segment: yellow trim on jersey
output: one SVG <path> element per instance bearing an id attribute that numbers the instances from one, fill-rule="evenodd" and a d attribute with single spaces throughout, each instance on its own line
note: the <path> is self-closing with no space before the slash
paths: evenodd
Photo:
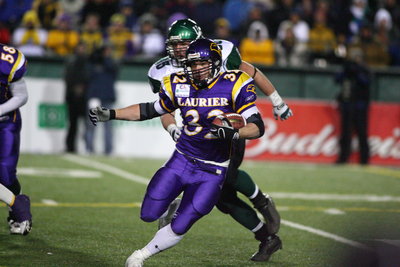
<path id="1" fill-rule="evenodd" d="M 161 98 L 160 102 L 163 108 L 170 113 L 174 110 L 171 110 L 167 107 L 166 106 L 163 100 Z"/>
<path id="2" fill-rule="evenodd" d="M 13 195 L 11 202 L 9 206 L 12 207 L 14 205 L 15 199 L 15 195 Z"/>
<path id="3" fill-rule="evenodd" d="M 208 85 L 208 88 L 211 89 L 219 79 L 221 77 L 221 73 L 219 73 L 217 77 L 215 77 L 213 82 Z"/>
<path id="4" fill-rule="evenodd" d="M 232 99 L 234 111 L 236 109 L 235 105 L 236 107 L 235 101 L 236 101 L 235 97 L 240 89 L 242 88 L 243 84 L 251 78 L 247 73 L 243 72 L 241 74 L 235 83 L 235 84 L 232 90 Z"/>
<path id="5" fill-rule="evenodd" d="M 18 67 L 22 57 L 22 55 L 17 49 L 18 55 L 17 60 L 13 67 L 12 68 L 8 78 L 8 82 L 11 82 L 15 74 L 16 70 L 17 66 Z"/>
<path id="6" fill-rule="evenodd" d="M 174 106 L 176 106 L 174 98 L 174 95 L 172 89 L 171 81 L 170 77 L 172 76 L 166 76 L 163 78 L 163 82 L 165 86 L 166 91 L 168 92 L 170 97 L 171 97 L 171 101 L 172 101 Z M 165 105 L 162 102 L 163 106 Z M 169 110 L 168 108 L 167 110 Z"/>
<path id="7" fill-rule="evenodd" d="M 238 110 L 236 112 L 240 114 L 241 111 L 249 106 L 253 105 L 254 104 L 256 103 L 254 102 L 250 102 L 252 103 L 249 103 L 243 106 Z"/>

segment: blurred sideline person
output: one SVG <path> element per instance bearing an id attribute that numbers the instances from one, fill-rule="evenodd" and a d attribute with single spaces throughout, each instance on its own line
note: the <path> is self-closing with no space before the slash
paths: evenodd
<path id="1" fill-rule="evenodd" d="M 278 236 L 274 235 L 278 232 L 280 225 L 280 216 L 270 196 L 264 194 L 245 171 L 238 169 L 243 159 L 245 147 L 245 141 L 240 139 L 234 147 L 235 151 L 222 192 L 220 200 L 217 204 L 217 208 L 221 211 L 232 216 L 235 220 L 255 234 L 255 238 L 262 243 L 260 243 L 259 251 L 250 258 L 254 261 L 267 261 L 272 253 L 276 251 L 276 247 L 281 247 L 281 242 Z M 190 42 L 199 38 L 203 35 L 201 29 L 192 19 L 185 19 L 174 22 L 170 27 L 166 41 L 168 56 L 161 59 L 152 65 L 147 75 L 154 94 L 160 90 L 160 85 L 164 76 L 176 72 L 183 70 L 183 62 L 185 58 L 185 52 Z M 245 72 L 254 79 L 256 84 L 265 94 L 269 96 L 273 104 L 273 111 L 275 118 L 287 119 L 292 115 L 292 111 L 283 101 L 269 80 L 256 68 L 252 65 L 242 60 L 237 49 L 231 42 L 224 40 L 214 40 L 222 50 L 222 70 L 228 70 L 239 69 Z M 174 117 L 169 114 L 161 116 L 162 123 L 164 127 L 170 134 L 177 143 L 182 130 L 176 125 Z M 160 221 L 160 227 L 168 223 L 179 205 L 179 199 L 172 203 L 171 207 L 167 213 L 163 215 Z M 254 206 L 263 216 L 267 224 L 265 224 L 258 218 L 257 214 L 247 203 L 243 201 L 236 195 L 238 191 L 250 199 Z"/>
<path id="2" fill-rule="evenodd" d="M 0 44 L 0 53 L 1 57 L 0 64 L 0 200 L 7 204 L 9 208 L 9 216 L 7 219 L 11 234 L 20 234 L 25 235 L 30 232 L 32 224 L 32 216 L 30 212 L 30 200 L 28 196 L 21 194 L 21 187 L 16 175 L 19 155 L 20 143 L 21 117 L 19 108 L 27 102 L 28 96 L 25 82 L 23 76 L 26 71 L 26 60 L 23 54 L 13 47 Z"/>
<path id="3" fill-rule="evenodd" d="M 237 140 L 258 138 L 264 134 L 264 125 L 260 114 L 255 104 L 256 96 L 253 80 L 246 73 L 239 71 L 232 71 L 220 72 L 221 66 L 221 51 L 215 43 L 207 39 L 200 39 L 192 42 L 187 51 L 187 58 L 185 71 L 166 76 L 163 80 L 159 94 L 159 99 L 154 102 L 137 104 L 121 109 L 113 110 L 98 107 L 90 110 L 90 117 L 93 123 L 113 119 L 137 121 L 150 119 L 164 114 L 168 114 L 178 109 L 184 114 L 183 121 L 184 129 L 179 140 L 176 144 L 176 150 L 163 167 L 158 170 L 149 183 L 141 208 L 141 219 L 147 222 L 158 220 L 162 214 L 166 212 L 171 202 L 183 192 L 182 201 L 170 223 L 158 230 L 153 239 L 143 248 L 135 251 L 126 261 L 125 267 L 140 267 L 147 258 L 176 245 L 197 220 L 209 213 L 217 202 L 228 170 L 232 143 Z M 228 112 L 240 113 L 247 121 L 247 125 L 238 130 L 228 126 L 220 126 L 213 124 L 215 117 Z"/>
<path id="4" fill-rule="evenodd" d="M 76 153 L 77 150 L 76 145 L 76 137 L 78 130 L 78 126 L 79 118 L 83 118 L 86 122 L 87 106 L 86 96 L 89 77 L 89 59 L 87 54 L 86 43 L 80 42 L 75 49 L 74 55 L 68 58 L 65 66 L 64 75 L 65 86 L 66 88 L 65 102 L 68 108 L 68 117 L 69 123 L 66 141 L 66 151 L 69 153 Z"/>
<path id="5" fill-rule="evenodd" d="M 116 61 L 112 57 L 112 46 L 108 44 L 104 44 L 93 53 L 90 58 L 89 71 L 89 79 L 86 97 L 87 97 L 88 108 L 92 108 L 100 105 L 109 108 L 111 108 L 116 98 L 115 85 L 118 73 L 118 66 Z M 104 155 L 110 155 L 113 150 L 113 130 L 111 121 L 104 124 Z M 87 126 L 85 136 L 87 153 L 94 153 L 94 146 L 95 128 L 91 123 L 87 121 Z"/>
<path id="6" fill-rule="evenodd" d="M 340 146 L 340 151 L 336 163 L 338 164 L 342 164 L 347 162 L 351 154 L 351 147 L 353 131 L 355 131 L 358 137 L 360 155 L 359 162 L 364 165 L 369 163 L 368 126 L 368 119 L 371 77 L 370 76 L 370 72 L 363 60 L 363 51 L 359 48 L 349 48 L 349 59 L 343 63 L 343 71 L 336 76 L 336 81 L 341 84 L 342 89 L 338 96 L 338 100 L 341 120 L 341 130 L 339 142 Z"/>

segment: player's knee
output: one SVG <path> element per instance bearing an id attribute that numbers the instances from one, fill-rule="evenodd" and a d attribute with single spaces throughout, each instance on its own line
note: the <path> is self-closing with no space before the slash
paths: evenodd
<path id="1" fill-rule="evenodd" d="M 151 212 L 148 212 L 142 211 L 140 216 L 141 220 L 145 221 L 146 222 L 151 222 L 155 221 L 160 217 L 155 214 Z"/>
<path id="2" fill-rule="evenodd" d="M 186 233 L 190 228 L 192 224 L 182 223 L 176 222 L 172 222 L 171 224 L 171 228 L 174 233 L 178 235 L 182 235 Z"/>
<path id="3" fill-rule="evenodd" d="M 228 205 L 222 201 L 219 201 L 216 205 L 217 209 L 226 214 L 230 214 L 231 209 L 230 209 L 229 205 Z"/>

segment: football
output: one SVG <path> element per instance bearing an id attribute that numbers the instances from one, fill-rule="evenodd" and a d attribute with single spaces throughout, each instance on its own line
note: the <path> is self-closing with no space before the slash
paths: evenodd
<path id="1" fill-rule="evenodd" d="M 231 126 L 236 129 L 239 129 L 245 126 L 245 121 L 243 117 L 239 114 L 235 113 L 225 113 L 218 116 L 214 119 L 213 124 L 220 125 L 218 126 Z M 229 125 L 228 125 L 228 121 L 229 121 Z"/>

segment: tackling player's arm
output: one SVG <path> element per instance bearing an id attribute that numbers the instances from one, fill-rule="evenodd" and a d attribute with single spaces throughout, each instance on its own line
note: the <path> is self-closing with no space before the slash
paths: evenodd
<path id="1" fill-rule="evenodd" d="M 243 60 L 240 65 L 239 69 L 245 72 L 253 78 L 256 85 L 264 94 L 268 96 L 272 103 L 273 107 L 273 115 L 277 121 L 279 117 L 281 120 L 285 120 L 293 115 L 293 113 L 289 106 L 283 101 L 278 92 L 268 78 L 260 71 L 253 65 Z"/>
<path id="2" fill-rule="evenodd" d="M 245 72 L 254 79 L 254 81 L 257 86 L 265 95 L 269 96 L 275 92 L 277 92 L 275 88 L 268 78 L 254 66 L 246 61 L 242 61 L 239 67 L 239 69 Z"/>
<path id="3" fill-rule="evenodd" d="M 282 99 L 273 85 L 267 77 L 259 70 L 253 65 L 247 62 L 242 60 L 239 52 L 237 47 L 232 46 L 231 42 L 222 41 L 230 52 L 226 60 L 226 67 L 230 70 L 235 69 L 239 69 L 245 72 L 254 79 L 254 81 L 257 86 L 264 94 L 268 96 L 272 103 L 273 107 L 273 114 L 276 119 L 280 118 L 281 120 L 285 120 L 294 114 L 289 107 Z"/>

